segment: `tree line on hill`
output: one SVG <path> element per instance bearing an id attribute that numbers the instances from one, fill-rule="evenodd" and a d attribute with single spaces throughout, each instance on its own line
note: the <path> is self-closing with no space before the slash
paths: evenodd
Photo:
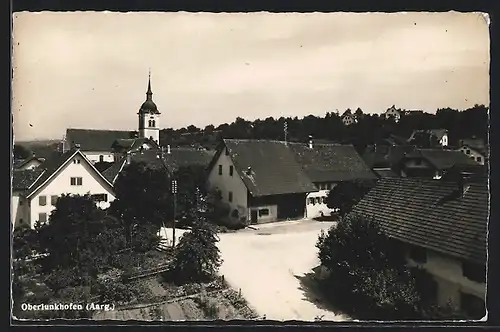
<path id="1" fill-rule="evenodd" d="M 475 137 L 486 140 L 488 128 L 488 108 L 483 105 L 476 105 L 462 111 L 449 108 L 438 109 L 435 114 L 416 111 L 404 112 L 404 110 L 398 109 L 403 115 L 398 123 L 379 114 L 366 114 L 359 108 L 352 113 L 357 117 L 358 121 L 350 126 L 345 126 L 342 122 L 341 114 L 337 112 L 329 112 L 323 117 L 311 115 L 302 118 L 294 117 L 267 118 L 262 120 L 249 121 L 239 117 L 232 123 L 225 123 L 218 126 L 209 125 L 204 128 L 198 128 L 192 125 L 175 130 L 171 128 L 162 130 L 160 137 L 161 144 L 186 145 L 194 145 L 198 144 L 210 148 L 215 147 L 221 138 L 246 139 L 260 139 L 285 140 L 285 121 L 287 126 L 287 139 L 291 141 L 306 142 L 310 136 L 316 139 L 352 144 L 360 150 L 392 135 L 408 138 L 414 130 L 423 129 L 447 129 L 451 145 L 458 144 L 459 139 Z"/>
<path id="2" fill-rule="evenodd" d="M 476 105 L 463 111 L 447 107 L 438 109 L 435 114 L 417 111 L 404 112 L 405 110 L 397 109 L 404 114 L 398 123 L 379 114 L 366 114 L 359 108 L 352 113 L 357 117 L 358 121 L 350 126 L 345 126 L 342 122 L 341 113 L 328 111 L 324 117 L 311 115 L 302 118 L 294 117 L 271 117 L 249 121 L 239 117 L 231 123 L 226 123 L 216 126 L 211 124 L 201 128 L 192 125 L 178 129 L 168 128 L 160 130 L 160 144 L 164 146 L 168 145 L 177 146 L 199 146 L 214 150 L 222 138 L 285 140 L 285 121 L 287 125 L 287 139 L 291 141 L 306 142 L 311 135 L 314 139 L 327 140 L 340 143 L 353 144 L 359 151 L 392 135 L 408 138 L 414 130 L 423 129 L 447 129 L 450 145 L 457 145 L 460 139 L 476 137 L 487 141 L 488 123 L 488 108 L 484 105 Z M 14 146 L 14 159 L 24 159 L 35 153 L 38 157 L 43 157 L 59 147 L 57 142 L 47 146 L 27 146 L 19 143 Z"/>

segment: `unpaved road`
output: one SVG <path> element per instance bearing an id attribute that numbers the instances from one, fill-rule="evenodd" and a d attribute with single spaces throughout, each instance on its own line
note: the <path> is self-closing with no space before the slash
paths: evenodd
<path id="1" fill-rule="evenodd" d="M 220 272 L 234 289 L 241 289 L 242 294 L 259 315 L 265 315 L 268 320 L 292 320 L 313 321 L 317 317 L 321 316 L 322 320 L 339 321 L 347 320 L 346 317 L 326 309 L 318 295 L 305 288 L 301 279 L 306 274 L 312 273 L 312 269 L 320 264 L 317 255 L 316 241 L 321 230 L 326 230 L 332 226 L 333 222 L 320 222 L 306 220 L 299 221 L 262 225 L 257 226 L 258 230 L 245 230 L 234 233 L 220 234 L 219 247 L 224 261 L 221 267 Z"/>

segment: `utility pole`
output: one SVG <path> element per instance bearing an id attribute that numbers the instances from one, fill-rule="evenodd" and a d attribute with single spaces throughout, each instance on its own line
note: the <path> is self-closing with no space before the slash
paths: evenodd
<path id="1" fill-rule="evenodd" d="M 176 220 L 177 200 L 177 180 L 173 179 L 175 180 L 172 180 L 172 184 L 173 204 L 173 234 L 172 247 L 175 248 L 175 230 L 176 226 L 175 224 Z"/>
<path id="2" fill-rule="evenodd" d="M 284 136 L 285 144 L 287 144 L 288 129 L 288 125 L 286 120 L 284 123 Z"/>

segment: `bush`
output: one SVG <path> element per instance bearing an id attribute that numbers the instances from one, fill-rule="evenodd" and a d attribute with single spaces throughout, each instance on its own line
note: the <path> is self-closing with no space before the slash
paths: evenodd
<path id="1" fill-rule="evenodd" d="M 81 279 L 78 272 L 76 268 L 69 268 L 67 269 L 55 270 L 50 273 L 45 279 L 45 284 L 56 293 L 61 290 L 68 287 L 72 286 L 76 286 L 81 283 Z"/>
<path id="2" fill-rule="evenodd" d="M 134 292 L 128 284 L 126 285 L 120 282 L 114 281 L 104 281 L 99 283 L 98 289 L 98 293 L 100 296 L 100 300 L 104 303 L 127 303 L 131 301 L 135 298 Z"/>

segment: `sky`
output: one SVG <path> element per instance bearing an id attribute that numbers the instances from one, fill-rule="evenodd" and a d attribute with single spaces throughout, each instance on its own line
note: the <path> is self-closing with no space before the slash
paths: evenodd
<path id="1" fill-rule="evenodd" d="M 22 12 L 13 15 L 13 96 L 12 105 L 15 141 L 62 138 L 67 128 L 137 130 L 137 111 L 144 100 L 150 69 L 153 98 L 161 113 L 161 128 L 178 128 L 193 125 L 201 127 L 211 124 L 229 123 L 240 117 L 250 120 L 266 117 L 324 115 L 328 112 L 360 108 L 366 113 L 381 113 L 391 106 L 435 112 L 437 108 L 450 107 L 462 110 L 479 103 L 489 105 L 489 39 L 488 20 L 480 13 L 282 13 L 200 13 Z"/>

